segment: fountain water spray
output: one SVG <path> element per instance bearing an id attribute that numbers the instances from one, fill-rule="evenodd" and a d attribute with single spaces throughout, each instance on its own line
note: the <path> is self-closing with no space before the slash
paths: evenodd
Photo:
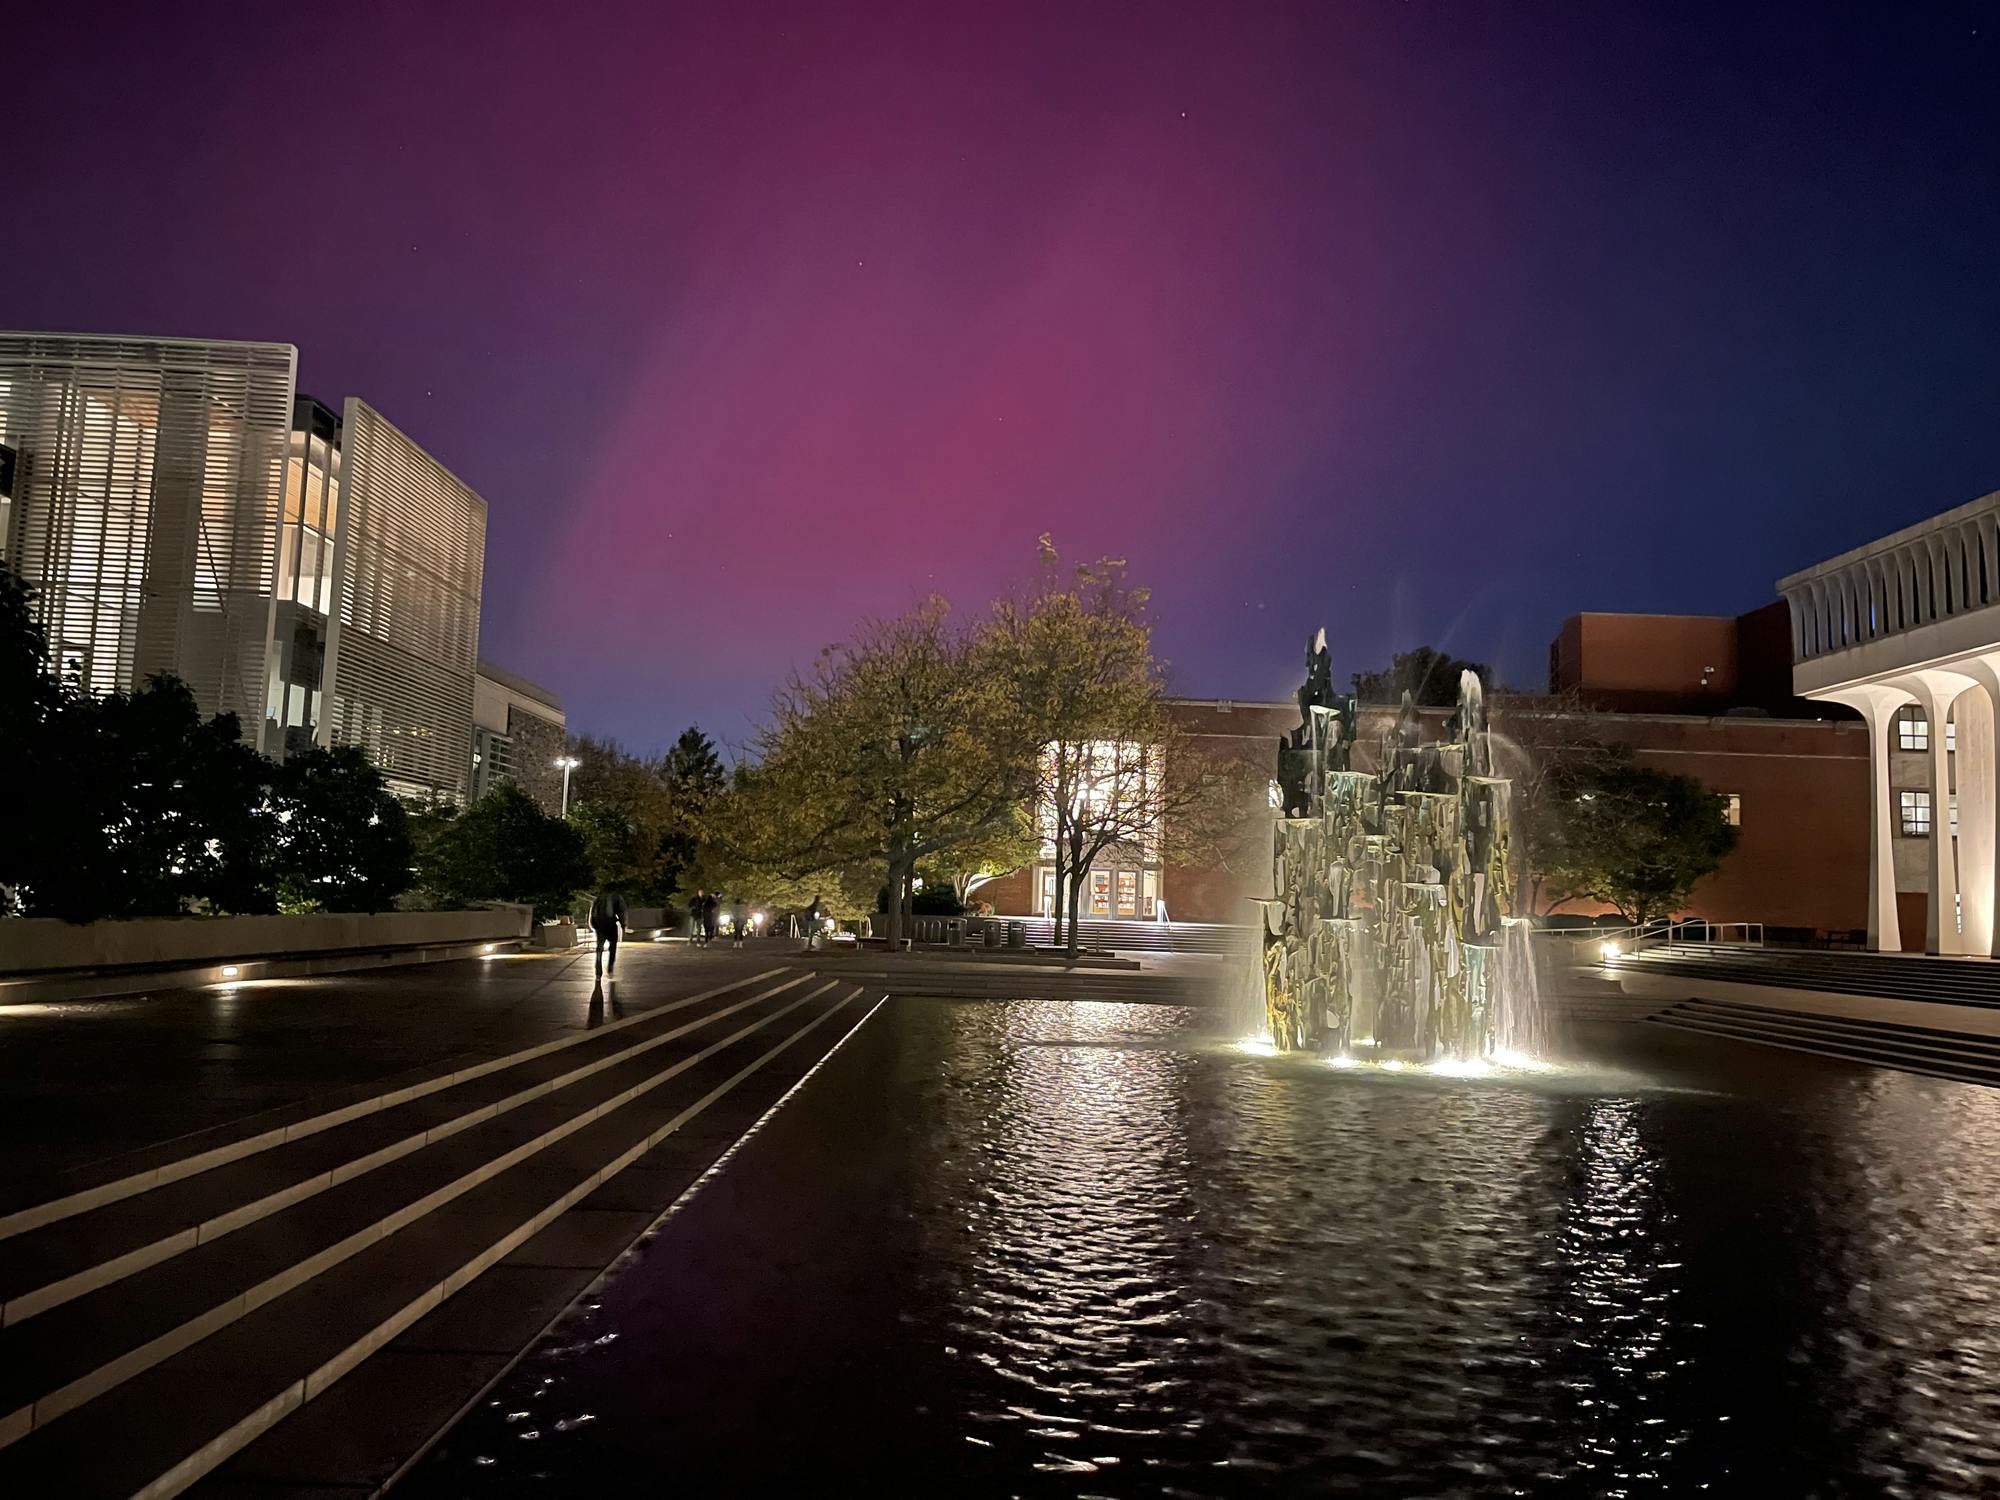
<path id="1" fill-rule="evenodd" d="M 1279 1049 L 1422 1063 L 1448 1061 L 1469 1072 L 1484 1062 L 1537 1056 L 1546 1040 L 1527 922 L 1507 916 L 1512 898 L 1508 779 L 1495 777 L 1482 685 L 1470 670 L 1461 674 L 1458 707 L 1440 742 L 1422 744 L 1420 719 L 1407 692 L 1374 772 L 1352 768 L 1358 708 L 1353 696 L 1335 694 L 1323 629 L 1307 649 L 1307 681 L 1298 694 L 1302 723 L 1279 747 L 1278 780 L 1284 803 L 1275 834 L 1273 895 L 1262 899 L 1264 1011 L 1271 1043 Z"/>

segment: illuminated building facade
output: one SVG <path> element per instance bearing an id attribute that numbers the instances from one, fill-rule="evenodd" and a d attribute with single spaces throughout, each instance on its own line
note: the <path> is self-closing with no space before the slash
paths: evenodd
<path id="1" fill-rule="evenodd" d="M 296 392 L 297 350 L 280 344 L 0 332 L 0 439 L 12 474 L 0 512 L 0 558 L 32 587 L 57 663 L 95 693 L 134 689 L 156 673 L 184 679 L 205 713 L 236 713 L 250 742 L 275 759 L 313 743 L 361 746 L 400 795 L 462 801 L 474 793 L 474 704 L 487 503 L 367 403 L 350 397 L 340 413 Z"/>

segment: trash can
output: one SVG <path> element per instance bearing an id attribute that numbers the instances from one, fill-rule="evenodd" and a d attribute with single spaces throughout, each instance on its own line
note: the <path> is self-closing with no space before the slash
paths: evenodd
<path id="1" fill-rule="evenodd" d="M 1027 932 L 1024 921 L 1010 921 L 1007 926 L 1007 941 L 1006 946 L 1010 949 L 1025 949 L 1027 945 Z"/>
<path id="2" fill-rule="evenodd" d="M 1000 925 L 996 922 L 989 921 L 983 924 L 983 936 L 984 946 L 988 948 L 999 948 L 1002 934 Z"/>

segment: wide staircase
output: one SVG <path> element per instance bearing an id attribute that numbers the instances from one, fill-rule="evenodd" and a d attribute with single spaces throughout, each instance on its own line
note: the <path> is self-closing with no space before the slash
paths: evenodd
<path id="1" fill-rule="evenodd" d="M 1642 950 L 1609 961 L 1606 972 L 1679 977 L 1753 985 L 1776 986 L 1833 993 L 1984 1007 L 2000 1007 L 2000 963 L 1992 960 L 1809 950 L 1720 943 L 1704 944 L 1683 943 Z"/>
<path id="2" fill-rule="evenodd" d="M 1972 1083 L 2000 1086 L 2000 1037 L 1874 1020 L 1840 1018 L 1718 1000 L 1690 999 L 1673 1003 L 1648 1017 L 1653 1023 L 1682 1030 Z"/>
<path id="3" fill-rule="evenodd" d="M 855 1023 L 881 991 L 798 969 L 777 969 L 527 1049 L 413 1082 L 218 1148 L 187 1153 L 0 1216 L 0 1495 L 173 1495 L 254 1445 L 283 1445 L 296 1424 L 394 1363 L 369 1357 L 406 1341 L 429 1317 L 465 1308 L 497 1265 L 574 1265 L 575 1294 Z M 306 1434 L 274 1472 L 310 1472 L 329 1440 Z M 501 1333 L 502 1346 L 528 1343 L 554 1313 L 529 1309 L 526 1322 Z M 503 1295 L 475 1323 L 522 1317 Z M 439 1424 L 477 1391 L 444 1392 Z M 535 1248 L 567 1243 L 571 1260 Z"/>

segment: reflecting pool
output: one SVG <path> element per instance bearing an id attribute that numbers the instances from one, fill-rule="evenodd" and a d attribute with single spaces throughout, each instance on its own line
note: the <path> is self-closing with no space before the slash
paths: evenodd
<path id="1" fill-rule="evenodd" d="M 1098 1495 L 1970 1495 L 2000 1492 L 2000 1093 L 1633 1026 L 1595 1027 L 1565 1065 L 1450 1077 L 1264 1055 L 1210 1031 L 1213 1013 L 1166 1007 L 900 1000 L 884 1007 L 617 1271 L 599 1298 L 560 1327 L 397 1488 L 420 1494 L 912 1493 Z"/>

